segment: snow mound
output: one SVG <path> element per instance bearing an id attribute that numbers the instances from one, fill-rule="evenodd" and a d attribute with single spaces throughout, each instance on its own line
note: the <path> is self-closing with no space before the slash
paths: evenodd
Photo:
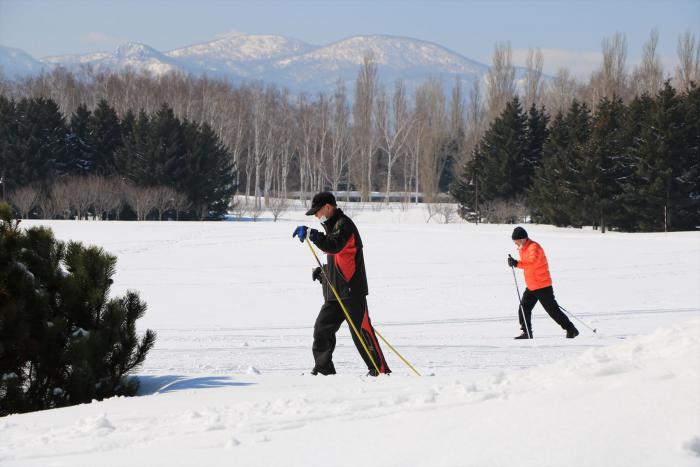
<path id="1" fill-rule="evenodd" d="M 700 455 L 700 429 L 697 414 L 700 403 L 700 376 L 694 363 L 700 354 L 700 320 L 695 320 L 610 346 L 591 349 L 575 356 L 525 371 L 503 370 L 475 382 L 448 377 L 421 378 L 398 374 L 376 378 L 342 376 L 319 378 L 269 374 L 255 378 L 255 384 L 182 391 L 134 398 L 120 398 L 58 410 L 10 416 L 3 421 L 0 458 L 14 465 L 37 465 L 50 456 L 59 456 L 68 465 L 119 465 L 135 463 L 153 465 L 226 465 L 231 460 L 222 451 L 244 444 L 246 448 L 236 452 L 239 465 L 533 465 L 541 466 L 582 465 L 651 466 L 656 465 L 695 466 Z M 311 438 L 316 446 L 332 446 L 334 440 L 351 439 L 360 445 L 372 446 L 372 440 L 382 439 L 381 449 L 357 450 L 320 454 L 317 449 L 298 449 Z M 69 423 L 79 417 L 76 431 Z M 109 434 L 108 442 L 99 441 Z"/>

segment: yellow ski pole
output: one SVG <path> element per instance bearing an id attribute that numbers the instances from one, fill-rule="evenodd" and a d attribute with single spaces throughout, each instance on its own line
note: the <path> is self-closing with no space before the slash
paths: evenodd
<path id="1" fill-rule="evenodd" d="M 364 340 L 357 329 L 340 297 L 335 288 L 330 282 L 316 253 L 307 236 L 306 242 L 316 260 L 327 283 L 330 287 L 341 307 L 349 324 L 360 342 L 378 374 L 381 374 L 378 367 Z"/>
<path id="2" fill-rule="evenodd" d="M 417 376 L 421 376 L 421 374 L 391 345 L 381 334 L 374 326 L 373 328 L 374 332 L 378 335 L 387 346 L 406 364 Z"/>

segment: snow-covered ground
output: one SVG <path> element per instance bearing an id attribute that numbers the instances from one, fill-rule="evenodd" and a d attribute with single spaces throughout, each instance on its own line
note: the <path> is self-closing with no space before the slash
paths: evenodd
<path id="1" fill-rule="evenodd" d="M 80 406 L 0 418 L 0 466 L 235 465 L 392 465 L 557 466 L 562 465 L 699 466 L 700 458 L 700 233 L 626 234 L 526 225 L 531 237 L 541 243 L 547 252 L 558 302 L 598 331 L 594 333 L 574 319 L 582 335 L 570 341 L 538 305 L 532 322 L 536 339 L 527 342 L 511 340 L 518 333 L 517 298 L 512 272 L 506 265 L 507 253 L 516 254 L 510 235 L 513 226 L 426 223 L 423 208 L 349 210 L 363 237 L 370 289 L 369 310 L 376 327 L 424 376 L 418 378 L 384 345 L 392 376 L 368 379 L 345 326 L 340 330 L 335 359 L 338 376 L 310 377 L 312 326 L 322 301 L 320 286 L 310 280 L 314 261 L 307 247 L 290 236 L 299 222 L 318 225 L 297 209 L 280 221 L 200 223 L 47 221 L 59 238 L 101 245 L 119 258 L 113 294 L 137 288 L 150 308 L 138 325 L 158 331 L 158 341 L 139 373 L 142 397 L 113 399 Z M 521 272 L 516 272 L 521 293 L 524 287 Z"/>

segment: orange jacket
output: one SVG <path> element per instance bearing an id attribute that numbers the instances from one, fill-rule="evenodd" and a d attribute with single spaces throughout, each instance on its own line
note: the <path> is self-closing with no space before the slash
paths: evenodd
<path id="1" fill-rule="evenodd" d="M 547 258 L 541 246 L 537 243 L 528 239 L 519 252 L 520 258 L 517 267 L 523 269 L 527 288 L 532 291 L 551 286 L 552 282 L 549 271 Z"/>

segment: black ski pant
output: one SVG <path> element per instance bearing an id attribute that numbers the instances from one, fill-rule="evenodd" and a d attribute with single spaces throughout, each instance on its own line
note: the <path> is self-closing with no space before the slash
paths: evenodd
<path id="1" fill-rule="evenodd" d="M 326 301 L 323 305 L 316 320 L 314 327 L 314 339 L 312 349 L 315 362 L 314 371 L 323 374 L 336 374 L 332 359 L 332 355 L 336 345 L 336 334 L 346 317 L 338 301 Z M 376 364 L 380 373 L 391 373 L 385 360 L 370 321 L 365 297 L 350 297 L 342 300 L 356 328 L 362 337 Z M 372 372 L 376 371 L 362 344 L 358 339 L 356 333 L 350 329 L 353 341 L 368 369 Z"/>
<path id="2" fill-rule="evenodd" d="M 524 326 L 523 315 L 524 315 L 529 333 L 532 334 L 531 317 L 534 306 L 539 301 L 551 318 L 564 329 L 567 330 L 574 327 L 570 320 L 562 311 L 555 299 L 552 286 L 543 288 L 532 291 L 526 288 L 522 297 L 522 313 L 518 310 L 519 321 L 522 331 L 527 332 Z"/>

